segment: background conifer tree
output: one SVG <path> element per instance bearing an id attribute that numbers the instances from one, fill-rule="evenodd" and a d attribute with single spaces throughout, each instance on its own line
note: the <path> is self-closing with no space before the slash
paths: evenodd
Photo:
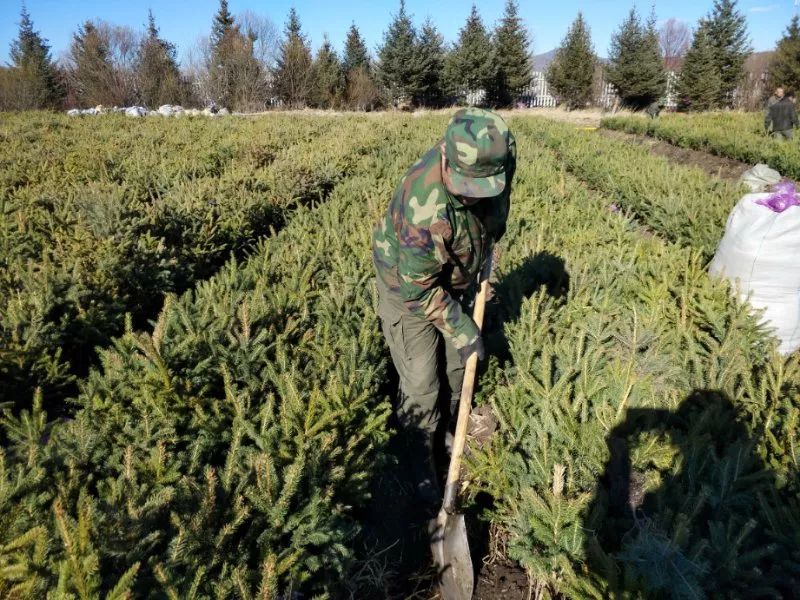
<path id="1" fill-rule="evenodd" d="M 309 44 L 302 32 L 301 24 L 296 11 L 292 8 L 286 25 L 284 39 L 280 48 L 275 77 L 276 92 L 288 107 L 297 108 L 304 107 L 309 97 L 312 87 L 311 71 L 312 61 Z"/>
<path id="2" fill-rule="evenodd" d="M 220 0 L 220 6 L 213 20 L 212 29 L 210 40 L 212 47 L 216 48 L 221 44 L 226 35 L 230 33 L 235 28 L 235 20 L 229 9 L 228 0 Z"/>
<path id="3" fill-rule="evenodd" d="M 734 93 L 744 75 L 744 64 L 752 49 L 750 45 L 747 31 L 746 18 L 737 8 L 737 0 L 715 0 L 713 10 L 706 20 L 708 37 L 710 42 L 714 49 L 716 67 L 721 84 L 719 89 L 718 104 L 722 106 L 732 106 L 735 100 Z"/>
<path id="4" fill-rule="evenodd" d="M 352 23 L 348 32 L 346 40 L 344 54 L 342 60 L 342 68 L 346 74 L 359 67 L 370 68 L 369 52 L 356 24 Z"/>
<path id="5" fill-rule="evenodd" d="M 456 94 L 463 94 L 467 92 L 475 92 L 481 89 L 488 90 L 494 71 L 494 54 L 491 40 L 479 14 L 476 5 L 473 4 L 470 14 L 460 31 L 458 40 L 446 59 L 445 64 L 445 78 L 448 90 Z"/>
<path id="6" fill-rule="evenodd" d="M 437 106 L 441 104 L 443 99 L 443 85 L 442 78 L 446 53 L 442 36 L 434 24 L 430 19 L 426 19 L 420 31 L 418 43 L 418 57 L 421 67 L 419 91 L 415 100 L 416 104 L 428 106 Z"/>
<path id="7" fill-rule="evenodd" d="M 780 86 L 800 92 L 800 18 L 796 15 L 792 20 L 784 35 L 778 43 L 770 64 L 770 85 L 768 91 L 770 94 L 774 88 Z"/>
<path id="8" fill-rule="evenodd" d="M 16 93 L 19 99 L 19 108 L 33 109 L 54 108 L 58 106 L 63 98 L 63 89 L 59 82 L 56 70 L 51 59 L 50 48 L 47 42 L 33 27 L 33 23 L 25 6 L 23 5 L 20 18 L 18 37 L 11 44 L 10 50 L 11 66 L 16 72 L 15 80 L 19 83 Z"/>
<path id="9" fill-rule="evenodd" d="M 590 31 L 581 13 L 579 13 L 569 30 L 557 52 L 555 58 L 548 71 L 547 80 L 561 100 L 571 109 L 584 107 L 591 100 L 597 59 L 593 49 Z"/>
<path id="10" fill-rule="evenodd" d="M 717 66 L 715 50 L 709 35 L 708 25 L 707 21 L 701 21 L 685 59 L 678 83 L 677 89 L 679 109 L 684 110 L 709 110 L 718 106 L 720 95 L 719 91 L 722 84 Z"/>
<path id="11" fill-rule="evenodd" d="M 315 107 L 322 108 L 333 108 L 341 101 L 343 90 L 343 77 L 341 65 L 337 55 L 326 33 L 323 42 L 318 51 L 312 66 L 312 81 L 313 85 L 311 93 L 310 104 Z"/>
<path id="12" fill-rule="evenodd" d="M 526 86 L 530 84 L 531 79 L 530 36 L 518 13 L 518 6 L 516 0 L 506 0 L 505 8 L 503 17 L 493 36 L 494 48 L 494 71 L 490 91 L 490 97 L 493 104 L 500 106 L 510 106 Z"/>
<path id="13" fill-rule="evenodd" d="M 634 109 L 642 109 L 663 95 L 666 82 L 666 76 L 657 33 L 655 27 L 655 17 L 651 16 L 647 24 L 643 24 L 635 8 L 632 8 L 628 16 L 612 38 L 606 79 L 617 88 L 622 103 Z"/>
<path id="14" fill-rule="evenodd" d="M 422 66 L 418 51 L 417 34 L 410 17 L 406 12 L 405 1 L 401 0 L 400 9 L 384 34 L 383 44 L 378 51 L 378 75 L 380 83 L 385 88 L 390 104 L 395 105 L 404 101 L 413 101 L 420 92 L 422 85 Z"/>
<path id="15" fill-rule="evenodd" d="M 74 36 L 70 51 L 70 56 L 72 63 L 72 78 L 75 95 L 78 103 L 84 106 L 93 106 L 99 104 L 114 104 L 108 100 L 115 86 L 114 68 L 111 60 L 108 39 L 92 21 L 86 21 L 78 30 Z"/>
<path id="16" fill-rule="evenodd" d="M 264 107 L 266 79 L 264 70 L 254 55 L 254 43 L 256 39 L 254 35 L 244 35 L 228 8 L 227 0 L 221 0 L 219 9 L 214 19 L 210 39 L 210 50 L 207 68 L 209 79 L 210 99 L 220 105 L 241 110 L 255 110 Z"/>
<path id="17" fill-rule="evenodd" d="M 149 11 L 147 33 L 140 45 L 138 53 L 136 70 L 140 97 L 142 103 L 150 107 L 156 107 L 168 103 L 181 103 L 184 96 L 182 81 L 176 58 L 176 50 L 174 45 L 160 37 L 152 11 Z"/>

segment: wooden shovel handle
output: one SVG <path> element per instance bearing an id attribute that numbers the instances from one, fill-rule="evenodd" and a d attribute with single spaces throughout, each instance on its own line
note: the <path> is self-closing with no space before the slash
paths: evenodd
<path id="1" fill-rule="evenodd" d="M 463 454 L 471 409 L 478 359 L 477 353 L 473 352 L 468 358 L 466 364 L 458 411 L 458 417 L 444 494 L 443 510 L 449 514 L 454 511 L 461 460 Z M 482 329 L 486 300 L 488 292 L 492 258 L 490 254 L 482 273 L 480 288 L 476 298 L 473 313 L 473 319 L 480 331 Z"/>

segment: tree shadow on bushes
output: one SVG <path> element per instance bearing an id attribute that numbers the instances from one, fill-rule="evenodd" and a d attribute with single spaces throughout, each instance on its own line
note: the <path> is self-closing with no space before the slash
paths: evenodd
<path id="1" fill-rule="evenodd" d="M 683 401 L 676 411 L 642 408 L 628 409 L 626 419 L 607 436 L 609 458 L 586 517 L 588 567 L 609 598 L 794 598 L 800 585 L 800 506 L 787 490 L 777 489 L 775 477 L 758 454 L 760 434 L 748 432 L 747 419 L 724 393 L 716 390 L 696 390 Z"/>
<path id="2" fill-rule="evenodd" d="M 411 462 L 415 459 L 399 431 L 393 437 L 385 451 L 386 461 L 376 469 L 372 480 L 373 500 L 360 516 L 363 526 L 359 541 L 359 560 L 349 588 L 353 598 L 427 598 L 436 585 L 436 572 L 432 562 L 427 525 L 433 515 L 419 504 L 413 492 L 413 475 Z M 504 326 L 519 319 L 524 301 L 543 288 L 553 297 L 562 297 L 569 291 L 569 278 L 563 259 L 546 251 L 527 258 L 504 274 L 494 286 L 495 297 L 487 307 L 484 335 L 489 355 L 495 356 L 503 363 L 511 359 Z M 477 573 L 489 549 L 489 522 L 483 514 L 492 510 L 493 500 L 487 494 L 482 494 L 465 508 L 471 553 Z M 456 421 L 447 411 L 451 392 L 443 372 L 440 377 L 442 384 L 440 403 L 443 413 L 442 423 L 449 423 L 452 432 Z M 399 379 L 390 359 L 387 381 L 381 392 L 394 399 L 398 392 Z M 439 428 L 436 445 L 442 479 L 446 473 L 448 459 L 443 449 L 444 427 Z M 390 421 L 390 427 L 397 432 L 399 428 L 394 415 Z"/>
<path id="3" fill-rule="evenodd" d="M 568 294 L 570 287 L 570 277 L 562 258 L 549 252 L 544 251 L 528 257 L 509 271 L 493 286 L 495 295 L 487 307 L 485 333 L 489 354 L 497 357 L 501 363 L 512 360 L 504 325 L 518 321 L 524 302 L 534 294 L 544 289 L 547 294 L 554 298 L 562 298 Z"/>

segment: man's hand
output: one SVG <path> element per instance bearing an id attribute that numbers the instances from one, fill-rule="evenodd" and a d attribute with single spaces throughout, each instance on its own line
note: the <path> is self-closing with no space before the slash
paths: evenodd
<path id="1" fill-rule="evenodd" d="M 485 350 L 482 337 L 478 336 L 473 342 L 458 350 L 463 365 L 466 365 L 468 359 L 473 353 L 477 353 L 479 361 L 485 359 Z"/>

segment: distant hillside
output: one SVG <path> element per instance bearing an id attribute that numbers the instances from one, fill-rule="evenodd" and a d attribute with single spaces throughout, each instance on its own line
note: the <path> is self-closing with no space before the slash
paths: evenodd
<path id="1" fill-rule="evenodd" d="M 558 49 L 554 49 L 542 54 L 534 55 L 532 58 L 533 71 L 546 71 L 555 58 Z M 601 64 L 605 64 L 608 59 L 601 57 L 597 58 Z"/>
<path id="2" fill-rule="evenodd" d="M 532 57 L 532 63 L 534 71 L 546 71 L 549 66 L 552 62 L 557 52 L 557 48 L 543 54 L 536 55 Z"/>

